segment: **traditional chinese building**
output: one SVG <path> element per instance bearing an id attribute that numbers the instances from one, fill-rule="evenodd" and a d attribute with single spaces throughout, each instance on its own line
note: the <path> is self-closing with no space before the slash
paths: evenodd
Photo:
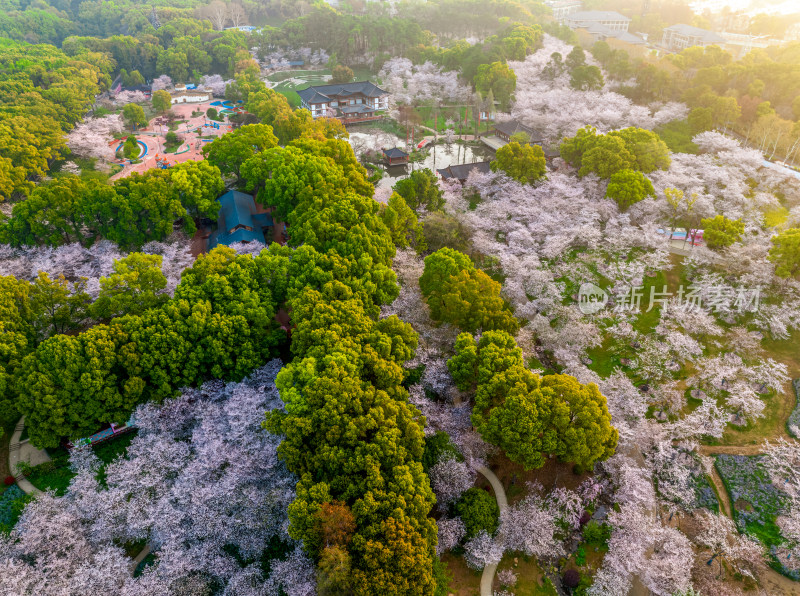
<path id="1" fill-rule="evenodd" d="M 525 125 L 515 119 L 495 124 L 493 130 L 493 134 L 504 141 L 509 142 L 511 137 L 518 133 L 523 133 L 527 135 L 531 143 L 541 143 L 539 136 L 532 128 Z"/>
<path id="2" fill-rule="evenodd" d="M 469 175 L 473 170 L 477 170 L 480 173 L 487 173 L 491 172 L 490 161 L 485 161 L 466 164 L 461 164 L 451 165 L 445 168 L 436 170 L 437 172 L 444 180 L 455 179 L 461 182 L 465 182 Z"/>
<path id="3" fill-rule="evenodd" d="M 389 93 L 381 89 L 372 83 L 366 81 L 339 84 L 312 86 L 297 92 L 301 96 L 302 107 L 310 110 L 313 118 L 329 116 L 336 117 L 345 124 L 377 120 L 382 117 L 378 112 L 388 109 L 388 101 Z"/>
<path id="4" fill-rule="evenodd" d="M 398 148 L 382 149 L 385 162 L 390 166 L 408 164 L 409 154 Z"/>

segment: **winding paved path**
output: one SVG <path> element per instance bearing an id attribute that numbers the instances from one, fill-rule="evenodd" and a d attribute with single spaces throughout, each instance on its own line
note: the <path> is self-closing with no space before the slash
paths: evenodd
<path id="1" fill-rule="evenodd" d="M 9 470 L 14 473 L 21 459 L 21 443 L 20 439 L 24 426 L 25 417 L 23 416 L 16 425 L 9 444 Z M 42 492 L 33 485 L 22 475 L 14 475 L 18 486 L 27 494 L 38 494 Z"/>
<path id="2" fill-rule="evenodd" d="M 493 488 L 499 509 L 501 514 L 508 508 L 507 498 L 503 487 L 500 481 L 494 473 L 484 465 L 477 469 L 489 482 Z M 483 571 L 480 584 L 480 592 L 481 596 L 492 596 L 493 592 L 492 587 L 493 581 L 497 567 L 497 564 L 486 565 Z"/>

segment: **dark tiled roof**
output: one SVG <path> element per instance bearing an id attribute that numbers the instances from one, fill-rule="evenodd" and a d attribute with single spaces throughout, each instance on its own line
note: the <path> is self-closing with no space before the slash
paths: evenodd
<path id="1" fill-rule="evenodd" d="M 400 149 L 395 147 L 396 148 L 383 149 L 383 154 L 387 157 L 391 159 L 406 157 L 409 155 Z"/>
<path id="2" fill-rule="evenodd" d="M 479 173 L 489 173 L 491 169 L 489 161 L 475 163 L 451 165 L 446 168 L 437 170 L 437 171 L 443 179 L 451 179 L 466 180 L 468 176 L 473 169 L 477 169 Z"/>
<path id="3" fill-rule="evenodd" d="M 494 126 L 495 129 L 509 137 L 519 132 L 523 132 L 529 135 L 531 142 L 541 141 L 539 135 L 531 128 L 523 124 L 516 120 L 512 120 L 504 122 L 496 123 Z"/>
<path id="4" fill-rule="evenodd" d="M 318 103 L 331 101 L 331 97 L 348 96 L 356 94 L 361 94 L 367 97 L 378 97 L 389 93 L 381 89 L 369 81 L 361 81 L 349 83 L 312 86 L 297 92 L 306 103 Z M 320 101 L 316 100 L 317 95 L 321 95 L 324 99 Z"/>

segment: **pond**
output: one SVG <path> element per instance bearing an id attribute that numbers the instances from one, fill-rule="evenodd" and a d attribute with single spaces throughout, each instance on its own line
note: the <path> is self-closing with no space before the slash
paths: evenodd
<path id="1" fill-rule="evenodd" d="M 430 146 L 427 150 L 427 154 L 424 160 L 403 166 L 384 167 L 384 177 L 376 184 L 376 188 L 391 188 L 399 179 L 407 176 L 414 169 L 421 169 L 428 168 L 433 171 L 453 165 L 486 161 L 494 158 L 494 152 L 484 146 L 475 147 L 467 146 L 461 143 L 455 143 L 448 145 L 440 138 L 438 145 Z M 350 132 L 350 142 L 359 157 L 365 150 L 377 150 L 381 148 L 398 147 L 405 147 L 405 140 L 377 128 L 361 128 Z"/>

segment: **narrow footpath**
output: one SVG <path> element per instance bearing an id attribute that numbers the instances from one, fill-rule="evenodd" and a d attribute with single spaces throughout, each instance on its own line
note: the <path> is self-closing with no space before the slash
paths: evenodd
<path id="1" fill-rule="evenodd" d="M 503 486 L 495 474 L 485 466 L 481 466 L 478 470 L 489 482 L 494 490 L 495 496 L 501 515 L 508 507 L 507 498 Z M 480 584 L 480 592 L 481 596 L 492 596 L 493 592 L 492 588 L 493 582 L 497 567 L 497 564 L 486 565 L 483 571 Z"/>

